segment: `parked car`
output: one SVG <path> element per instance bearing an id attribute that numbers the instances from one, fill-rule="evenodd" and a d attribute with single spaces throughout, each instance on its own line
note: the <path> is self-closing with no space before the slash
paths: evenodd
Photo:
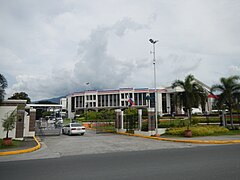
<path id="1" fill-rule="evenodd" d="M 63 119 L 61 117 L 57 117 L 56 119 L 56 123 L 57 122 L 62 124 L 63 123 Z"/>
<path id="2" fill-rule="evenodd" d="M 81 125 L 83 124 L 77 123 L 70 123 L 68 124 L 63 126 L 62 130 L 62 134 L 66 134 L 70 135 L 77 134 L 84 135 L 84 134 L 86 131 L 84 126 Z"/>

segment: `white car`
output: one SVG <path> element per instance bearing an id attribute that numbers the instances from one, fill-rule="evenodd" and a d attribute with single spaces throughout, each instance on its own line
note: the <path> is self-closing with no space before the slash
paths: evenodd
<path id="1" fill-rule="evenodd" d="M 63 124 L 61 123 L 63 123 L 63 119 L 61 117 L 57 117 L 59 118 L 56 118 L 56 122 Z"/>
<path id="2" fill-rule="evenodd" d="M 84 134 L 86 131 L 84 126 L 83 126 L 79 123 L 70 123 L 68 124 L 63 126 L 62 130 L 62 134 L 66 134 L 70 135 L 77 134 L 84 135 Z"/>

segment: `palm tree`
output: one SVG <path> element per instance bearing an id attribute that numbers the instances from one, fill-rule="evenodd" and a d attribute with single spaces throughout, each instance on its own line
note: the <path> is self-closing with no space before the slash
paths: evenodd
<path id="1" fill-rule="evenodd" d="M 220 83 L 222 84 L 216 84 L 212 86 L 211 91 L 214 92 L 219 92 L 219 94 L 218 103 L 222 105 L 225 104 L 227 107 L 230 113 L 230 119 L 232 128 L 233 126 L 233 118 L 232 113 L 233 107 L 235 103 L 235 99 L 238 94 L 239 96 L 240 90 L 240 83 L 237 81 L 240 80 L 240 76 L 231 76 L 227 78 L 222 77 L 220 80 Z"/>
<path id="2" fill-rule="evenodd" d="M 0 105 L 4 99 L 5 93 L 5 88 L 7 88 L 8 84 L 7 85 L 7 80 L 5 78 L 1 73 L 0 76 Z"/>
<path id="3" fill-rule="evenodd" d="M 172 88 L 180 87 L 185 91 L 176 93 L 176 96 L 180 105 L 184 107 L 187 112 L 189 120 L 189 126 L 191 126 L 192 122 L 192 108 L 195 106 L 199 106 L 199 103 L 201 106 L 205 105 L 207 94 L 206 92 L 200 84 L 198 84 L 193 75 L 189 74 L 185 79 L 185 81 L 177 80 L 175 80 L 172 84 Z"/>

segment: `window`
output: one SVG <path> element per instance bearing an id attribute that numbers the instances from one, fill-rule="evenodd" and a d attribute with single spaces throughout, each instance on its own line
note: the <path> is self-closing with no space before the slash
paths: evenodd
<path id="1" fill-rule="evenodd" d="M 75 97 L 71 97 L 71 112 L 74 112 L 75 110 Z"/>
<path id="2" fill-rule="evenodd" d="M 162 93 L 162 109 L 163 113 L 167 113 L 167 106 L 166 93 Z"/>
<path id="3" fill-rule="evenodd" d="M 139 105 L 142 105 L 142 93 L 139 93 Z"/>
<path id="4" fill-rule="evenodd" d="M 155 107 L 155 93 L 150 93 L 150 107 L 153 107 L 151 108 Z"/>

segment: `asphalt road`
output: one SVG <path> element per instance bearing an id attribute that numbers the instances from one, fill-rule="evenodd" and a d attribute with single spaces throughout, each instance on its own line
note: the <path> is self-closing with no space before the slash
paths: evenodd
<path id="1" fill-rule="evenodd" d="M 48 180 L 75 179 L 82 180 L 86 179 L 95 180 L 103 180 L 128 179 L 132 180 L 151 179 L 151 180 L 158 179 L 201 179 L 234 180 L 240 180 L 240 145 L 223 145 L 221 146 L 210 146 L 187 148 L 163 149 L 153 150 L 110 153 L 67 156 L 63 156 L 59 158 L 54 158 L 37 160 L 2 162 L 0 164 L 0 176 L 1 180 L 22 180 Z"/>

